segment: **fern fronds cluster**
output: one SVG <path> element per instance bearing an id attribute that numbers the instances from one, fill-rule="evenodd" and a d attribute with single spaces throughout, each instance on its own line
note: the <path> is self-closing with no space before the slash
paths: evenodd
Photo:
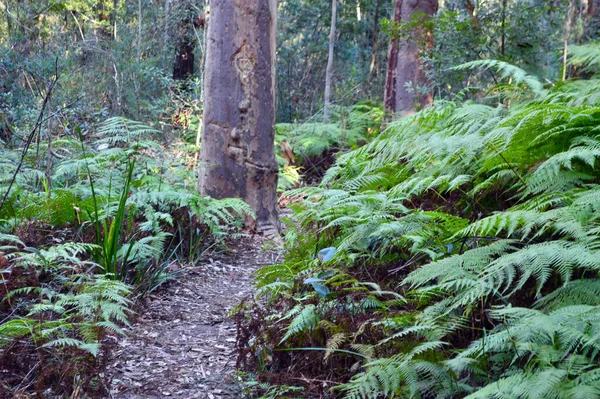
<path id="1" fill-rule="evenodd" d="M 80 362 L 81 369 L 93 364 L 100 353 L 102 337 L 107 333 L 122 334 L 131 312 L 132 298 L 155 289 L 174 275 L 168 265 L 176 263 L 196 262 L 206 249 L 236 234 L 244 217 L 252 214 L 251 208 L 239 199 L 218 200 L 200 196 L 196 189 L 197 176 L 189 166 L 169 155 L 167 149 L 156 141 L 160 132 L 145 124 L 122 118 L 109 118 L 95 129 L 75 137 L 53 139 L 51 149 L 43 142 L 24 155 L 21 171 L 10 184 L 21 157 L 18 149 L 3 148 L 0 152 L 0 196 L 11 186 L 10 195 L 0 211 L 0 312 L 3 320 L 0 324 L 0 345 L 2 351 L 15 356 L 17 351 L 27 351 L 26 355 L 38 355 L 40 364 L 47 358 L 58 363 Z"/>
<path id="2" fill-rule="evenodd" d="M 357 283 L 387 271 L 386 289 L 402 295 L 403 300 L 362 310 L 371 317 L 369 327 L 387 336 L 375 340 L 358 335 L 375 350 L 351 379 L 338 387 L 343 397 L 352 398 L 517 398 L 554 398 L 597 397 L 600 393 L 598 358 L 600 255 L 600 111 L 599 80 L 594 77 L 549 87 L 519 68 L 497 61 L 476 61 L 457 69 L 493 68 L 508 80 L 480 102 L 441 102 L 414 115 L 399 120 L 365 146 L 340 155 L 319 186 L 292 191 L 306 200 L 296 208 L 299 226 L 290 233 L 288 257 L 282 265 L 270 266 L 257 273 L 259 288 L 273 302 L 285 305 L 289 318 L 280 320 L 288 331 L 274 346 L 297 346 L 297 334 L 307 334 L 337 350 L 351 350 L 353 332 L 335 323 L 348 308 L 346 302 L 361 303 L 362 297 L 337 288 L 331 277 L 318 279 L 333 292 L 317 302 L 306 299 L 306 289 L 298 280 L 324 275 L 333 270 L 353 275 Z M 596 66 L 596 49 L 574 48 L 572 60 Z M 339 252 L 328 264 L 320 264 L 314 257 L 316 247 L 335 247 Z M 319 327 L 333 323 L 339 328 L 327 330 Z"/>

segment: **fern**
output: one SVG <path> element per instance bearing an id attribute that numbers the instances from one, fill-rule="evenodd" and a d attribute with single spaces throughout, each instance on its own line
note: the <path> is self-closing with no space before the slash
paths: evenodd
<path id="1" fill-rule="evenodd" d="M 113 117 L 104 121 L 98 126 L 97 133 L 105 139 L 97 140 L 96 142 L 101 145 L 105 143 L 111 144 L 124 143 L 130 143 L 135 140 L 139 142 L 141 137 L 148 137 L 161 132 L 143 123 L 120 117 Z"/>
<path id="2" fill-rule="evenodd" d="M 260 294 L 267 294 L 271 307 L 264 310 L 286 331 L 282 339 L 264 344 L 270 348 L 308 342 L 325 347 L 323 357 L 330 360 L 337 349 L 357 345 L 370 352 L 350 380 L 338 387 L 346 398 L 402 397 L 539 398 L 597 397 L 600 393 L 598 303 L 600 268 L 600 174 L 598 170 L 600 109 L 599 80 L 592 78 L 546 86 L 522 69 L 499 61 L 477 61 L 460 66 L 456 70 L 492 69 L 503 79 L 481 103 L 441 101 L 426 109 L 395 122 L 366 145 L 340 155 L 319 186 L 289 191 L 304 201 L 294 207 L 299 226 L 293 226 L 287 236 L 285 262 L 257 271 Z M 320 299 L 300 282 L 309 277 L 321 278 L 332 294 Z M 595 66 L 595 48 L 575 48 L 573 59 Z M 322 247 L 334 247 L 339 251 L 331 261 L 320 265 L 314 254 Z M 362 282 L 375 276 L 384 288 Z M 386 296 L 389 290 L 400 297 Z"/>
<path id="3" fill-rule="evenodd" d="M 569 63 L 572 65 L 582 65 L 588 68 L 592 68 L 596 67 L 600 65 L 600 46 L 596 43 L 591 43 L 591 44 L 572 46 L 569 47 Z"/>
<path id="4" fill-rule="evenodd" d="M 502 79 L 511 78 L 516 85 L 522 83 L 528 86 L 531 91 L 538 96 L 543 96 L 545 93 L 542 83 L 535 77 L 527 73 L 527 72 L 520 68 L 503 61 L 495 60 L 477 60 L 460 65 L 453 68 L 455 70 L 480 69 L 493 69 L 497 71 Z"/>

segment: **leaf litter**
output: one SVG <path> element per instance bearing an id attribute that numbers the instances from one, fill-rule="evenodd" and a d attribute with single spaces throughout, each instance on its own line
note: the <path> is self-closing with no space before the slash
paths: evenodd
<path id="1" fill-rule="evenodd" d="M 168 283 L 150 295 L 137 312 L 137 316 L 131 326 L 126 329 L 126 337 L 108 337 L 114 347 L 111 358 L 107 363 L 104 378 L 110 382 L 110 398 L 121 399 L 147 399 L 170 398 L 186 399 L 203 398 L 213 399 L 242 397 L 241 386 L 233 378 L 236 356 L 236 325 L 229 316 L 229 310 L 253 293 L 252 272 L 261 266 L 276 263 L 280 254 L 273 250 L 263 251 L 264 237 L 252 236 L 230 245 L 229 253 L 214 256 L 192 268 L 186 268 L 178 278 Z"/>

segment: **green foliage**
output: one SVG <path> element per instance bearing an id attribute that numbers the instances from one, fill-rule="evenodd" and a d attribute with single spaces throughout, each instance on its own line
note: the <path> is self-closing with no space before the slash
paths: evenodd
<path id="1" fill-rule="evenodd" d="M 119 117 L 106 119 L 94 133 L 85 135 L 78 128 L 79 140 L 64 138 L 52 141 L 52 152 L 41 142 L 39 148 L 52 156 L 38 157 L 35 148 L 26 154 L 7 203 L 0 211 L 0 288 L 3 300 L 0 305 L 3 320 L 0 324 L 0 345 L 6 353 L 15 357 L 20 350 L 44 367 L 56 370 L 56 388 L 62 380 L 81 374 L 82 378 L 97 364 L 105 334 L 122 334 L 122 326 L 127 325 L 133 296 L 145 295 L 172 277 L 189 262 L 197 262 L 208 248 L 223 243 L 225 237 L 235 237 L 245 215 L 252 214 L 251 208 L 239 199 L 217 200 L 200 196 L 196 189 L 197 177 L 186 167 L 185 162 L 169 155 L 168 149 L 151 139 L 159 133 L 145 124 Z M 4 148 L 4 166 L 0 174 L 0 193 L 6 190 L 20 159 L 17 149 Z M 74 363 L 78 366 L 66 371 Z"/>
<path id="2" fill-rule="evenodd" d="M 161 145 L 148 139 L 158 131 L 144 124 L 120 117 L 108 119 L 99 125 L 93 146 L 83 142 L 66 139 L 53 142 L 54 151 L 65 150 L 64 156 L 51 164 L 51 173 L 36 169 L 36 160 L 27 158 L 23 173 L 19 174 L 8 205 L 0 211 L 0 221 L 6 230 L 34 222 L 44 222 L 55 228 L 70 228 L 82 235 L 86 234 L 94 238 L 96 249 L 92 252 L 97 262 L 108 276 L 152 289 L 168 276 L 161 271 L 172 261 L 194 261 L 215 240 L 220 240 L 241 224 L 242 216 L 253 213 L 248 205 L 237 199 L 216 200 L 200 197 L 195 188 L 196 176 L 177 161 L 172 161 L 166 157 Z M 7 185 L 12 176 L 9 172 L 0 179 L 0 190 Z M 19 160 L 6 150 L 9 165 Z"/>
<path id="3" fill-rule="evenodd" d="M 600 99 L 593 93 L 600 85 L 595 78 L 546 87 L 521 69 L 502 62 L 480 61 L 459 68 L 495 68 L 508 79 L 503 91 L 519 94 L 508 99 L 493 92 L 482 102 L 444 102 L 393 123 L 369 144 L 341 155 L 319 186 L 292 191 L 306 200 L 295 208 L 299 224 L 287 233 L 288 256 L 282 265 L 268 266 L 256 273 L 260 293 L 276 304 L 269 314 L 285 332 L 266 344 L 272 352 L 281 347 L 325 347 L 335 351 L 351 350 L 357 341 L 372 350 L 349 381 L 337 387 L 345 398 L 407 397 L 488 398 L 542 397 L 549 398 L 596 397 L 600 392 L 597 343 L 600 269 L 599 142 Z M 338 254 L 324 267 L 315 258 L 317 250 L 327 246 L 337 247 Z M 323 298 L 300 283 L 311 276 L 332 291 Z M 361 291 L 362 281 L 376 277 L 383 288 Z M 357 307 L 365 324 L 343 322 Z"/>
<path id="4" fill-rule="evenodd" d="M 381 107 L 370 102 L 356 104 L 350 107 L 332 106 L 330 119 L 331 123 L 326 124 L 307 121 L 300 124 L 282 123 L 276 124 L 276 146 L 278 151 L 277 156 L 280 167 L 279 191 L 285 191 L 297 185 L 301 179 L 301 174 L 305 174 L 309 178 L 314 175 L 321 176 L 335 154 L 353 148 L 357 148 L 379 134 L 383 112 Z M 289 154 L 284 150 L 288 148 L 293 152 L 294 160 L 290 163 Z"/>
<path id="5" fill-rule="evenodd" d="M 512 84 L 518 85 L 523 84 L 534 94 L 538 96 L 543 96 L 545 93 L 542 83 L 535 77 L 530 75 L 524 70 L 506 62 L 495 60 L 478 60 L 459 65 L 453 68 L 455 70 L 464 70 L 481 69 L 483 70 L 492 69 L 499 73 L 499 78 L 504 79 L 509 78 Z"/>
<path id="6" fill-rule="evenodd" d="M 276 126 L 277 132 L 276 141 L 285 140 L 290 143 L 295 153 L 300 156 L 300 164 L 303 158 L 320 156 L 327 150 L 336 150 L 355 147 L 365 143 L 369 138 L 377 135 L 381 124 L 383 111 L 380 106 L 367 103 L 359 103 L 349 107 L 333 106 L 331 110 L 331 124 L 305 122 L 298 125 L 287 123 L 281 123 Z"/>
<path id="7" fill-rule="evenodd" d="M 569 61 L 571 65 L 583 66 L 589 69 L 595 70 L 600 64 L 600 47 L 597 42 L 583 45 L 573 46 L 568 48 L 570 58 Z"/>
<path id="8" fill-rule="evenodd" d="M 85 274 L 99 265 L 84 259 L 96 248 L 92 244 L 67 243 L 40 250 L 25 248 L 20 252 L 16 246 L 1 246 L 0 257 L 6 257 L 12 260 L 12 267 L 2 272 L 6 279 L 2 283 L 7 290 L 9 283 L 13 288 L 19 280 L 13 279 L 11 275 L 20 275 L 22 271 L 26 273 L 33 273 L 38 277 L 33 281 L 40 281 L 38 286 L 21 286 L 5 293 L 4 302 L 14 309 L 11 314 L 0 326 L 0 347 L 8 345 L 23 339 L 29 341 L 40 351 L 53 351 L 61 357 L 69 357 L 67 349 L 71 348 L 87 352 L 95 357 L 99 355 L 101 346 L 100 341 L 106 331 L 123 334 L 120 325 L 128 324 L 129 309 L 131 302 L 127 297 L 131 294 L 132 288 L 126 284 L 111 279 L 104 275 Z M 0 242 L 23 245 L 14 237 L 6 235 L 0 237 Z M 35 293 L 35 301 L 28 300 L 28 296 Z"/>

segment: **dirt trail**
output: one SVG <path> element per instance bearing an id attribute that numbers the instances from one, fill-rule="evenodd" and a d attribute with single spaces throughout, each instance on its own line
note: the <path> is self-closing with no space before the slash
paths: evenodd
<path id="1" fill-rule="evenodd" d="M 235 352 L 236 328 L 228 313 L 230 309 L 252 293 L 251 273 L 262 265 L 275 263 L 279 255 L 274 252 L 261 250 L 264 239 L 254 237 L 243 240 L 231 247 L 231 254 L 215 256 L 192 269 L 187 270 L 178 278 L 149 296 L 148 302 L 138 311 L 138 317 L 127 331 L 127 338 L 118 338 L 112 359 L 107 366 L 107 380 L 112 380 L 111 397 L 117 399 L 140 399 L 175 398 L 181 399 L 204 398 L 240 398 L 240 388 L 230 378 L 235 366 Z"/>

